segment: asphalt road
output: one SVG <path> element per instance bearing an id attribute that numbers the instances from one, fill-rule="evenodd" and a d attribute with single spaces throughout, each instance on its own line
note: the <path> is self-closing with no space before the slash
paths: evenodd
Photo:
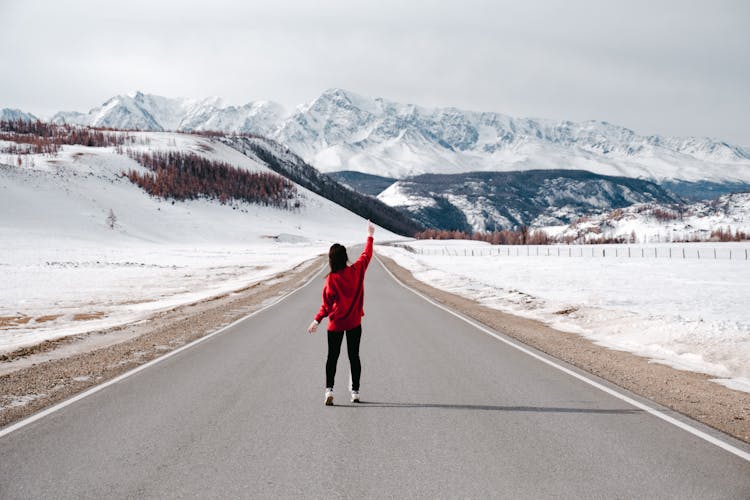
<path id="1" fill-rule="evenodd" d="M 350 405 L 347 395 L 348 366 L 344 347 L 339 364 L 335 407 L 323 406 L 325 331 L 311 336 L 304 332 L 319 304 L 323 276 L 279 304 L 199 344 L 0 438 L 0 498 L 417 498 L 750 498 L 750 466 L 749 462 L 514 349 L 414 295 L 391 279 L 375 260 L 367 275 L 362 346 L 362 405 Z"/>

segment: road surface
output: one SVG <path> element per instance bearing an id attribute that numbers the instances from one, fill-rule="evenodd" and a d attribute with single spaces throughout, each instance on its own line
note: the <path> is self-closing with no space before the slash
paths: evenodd
<path id="1" fill-rule="evenodd" d="M 750 462 L 512 348 L 418 297 L 395 282 L 374 259 L 367 274 L 362 346 L 362 405 L 351 405 L 347 398 L 348 368 L 345 347 L 339 362 L 335 407 L 323 406 L 325 331 L 309 336 L 305 331 L 319 304 L 323 275 L 284 301 L 196 345 L 0 438 L 0 498 L 419 498 L 750 498 Z"/>

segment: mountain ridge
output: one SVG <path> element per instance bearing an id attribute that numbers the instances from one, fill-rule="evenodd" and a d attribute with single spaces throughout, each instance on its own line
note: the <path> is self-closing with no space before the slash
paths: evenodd
<path id="1" fill-rule="evenodd" d="M 430 228 L 468 232 L 489 232 L 525 226 L 537 227 L 569 224 L 578 219 L 641 203 L 675 204 L 682 202 L 653 182 L 622 177 L 606 176 L 578 170 L 530 170 L 513 172 L 479 172 L 456 174 L 426 174 L 396 181 L 377 196 L 383 202 L 409 213 L 419 222 Z"/>
<path id="2" fill-rule="evenodd" d="M 453 107 L 433 108 L 362 96 L 350 91 L 333 88 L 325 91 L 315 99 L 289 112 L 273 101 L 254 101 L 241 106 L 224 106 L 219 98 L 195 99 L 174 99 L 137 92 L 113 97 L 87 113 L 59 112 L 51 120 L 56 123 L 71 123 L 129 129 L 239 132 L 263 135 L 282 143 L 323 172 L 348 170 L 388 177 L 401 178 L 428 173 L 447 174 L 481 171 L 509 171 L 543 169 L 587 170 L 598 174 L 666 181 L 737 183 L 750 186 L 750 152 L 744 147 L 705 137 L 674 137 L 655 135 L 639 135 L 631 129 L 596 120 L 578 122 L 516 117 L 494 112 L 466 111 Z"/>

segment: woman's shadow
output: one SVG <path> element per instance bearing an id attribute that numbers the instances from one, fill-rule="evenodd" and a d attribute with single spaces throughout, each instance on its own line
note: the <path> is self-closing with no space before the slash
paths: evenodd
<path id="1" fill-rule="evenodd" d="M 342 407 L 353 408 L 357 407 L 366 408 L 414 408 L 462 410 L 513 412 L 559 413 L 617 414 L 624 415 L 643 413 L 643 410 L 635 409 L 611 409 L 589 408 L 563 407 L 523 406 L 472 405 L 468 404 L 421 403 L 408 403 L 365 401 L 344 406 Z"/>

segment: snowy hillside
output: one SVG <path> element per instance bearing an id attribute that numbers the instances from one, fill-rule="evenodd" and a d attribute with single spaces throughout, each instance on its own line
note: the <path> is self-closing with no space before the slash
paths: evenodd
<path id="1" fill-rule="evenodd" d="M 0 291 L 0 353 L 50 338 L 99 329 L 143 318 L 155 311 L 236 289 L 287 269 L 327 251 L 333 241 L 349 244 L 364 242 L 366 223 L 361 217 L 297 185 L 298 208 L 282 209 L 231 200 L 225 204 L 209 199 L 174 201 L 151 197 L 121 174 L 125 171 L 148 171 L 116 148 L 64 146 L 57 155 L 21 155 L 21 166 L 16 155 L 0 154 L 0 263 L 4 284 Z M 135 132 L 127 149 L 144 152 L 167 151 L 191 152 L 213 160 L 225 162 L 249 172 L 272 172 L 267 166 L 219 142 L 193 135 Z M 376 234 L 379 239 L 396 238 L 381 228 Z"/>
<path id="2" fill-rule="evenodd" d="M 676 203 L 676 199 L 656 184 L 644 180 L 599 175 L 577 170 L 532 170 L 520 172 L 480 172 L 461 174 L 426 174 L 397 181 L 378 195 L 378 199 L 392 206 L 399 207 L 429 228 L 463 232 L 508 230 L 521 226 L 536 226 L 568 223 L 584 216 L 607 213 L 612 209 L 647 202 Z"/>
<path id="3" fill-rule="evenodd" d="M 210 130 L 251 132 L 271 137 L 288 146 L 308 162 L 323 171 L 351 170 L 397 178 L 427 173 L 456 173 L 478 171 L 508 171 L 538 169 L 578 169 L 604 175 L 621 176 L 659 181 L 674 180 L 682 181 L 750 184 L 750 151 L 715 139 L 644 136 L 626 128 L 600 121 L 575 122 L 511 117 L 500 113 L 465 111 L 453 108 L 428 108 L 362 96 L 339 89 L 330 89 L 287 116 L 278 104 L 262 101 L 239 107 L 223 107 L 217 98 L 203 100 L 171 99 L 138 93 L 128 96 L 117 96 L 87 114 L 66 112 L 54 116 L 53 121 L 123 128 L 137 128 L 151 130 Z"/>
<path id="4" fill-rule="evenodd" d="M 581 219 L 569 225 L 541 227 L 547 233 L 562 239 L 574 239 L 580 241 L 595 239 L 620 240 L 624 242 L 644 242 L 701 241 L 717 240 L 723 236 L 729 238 L 729 233 L 736 236 L 737 232 L 750 235 L 750 192 L 725 195 L 715 200 L 682 205 L 643 203 Z"/>
<path id="5" fill-rule="evenodd" d="M 410 214 L 392 207 L 378 199 L 341 184 L 330 176 L 321 173 L 283 145 L 270 139 L 258 136 L 221 136 L 218 140 L 267 165 L 275 171 L 314 192 L 344 207 L 361 216 L 369 219 L 385 228 L 402 235 L 412 235 L 425 228 L 413 219 Z"/>

